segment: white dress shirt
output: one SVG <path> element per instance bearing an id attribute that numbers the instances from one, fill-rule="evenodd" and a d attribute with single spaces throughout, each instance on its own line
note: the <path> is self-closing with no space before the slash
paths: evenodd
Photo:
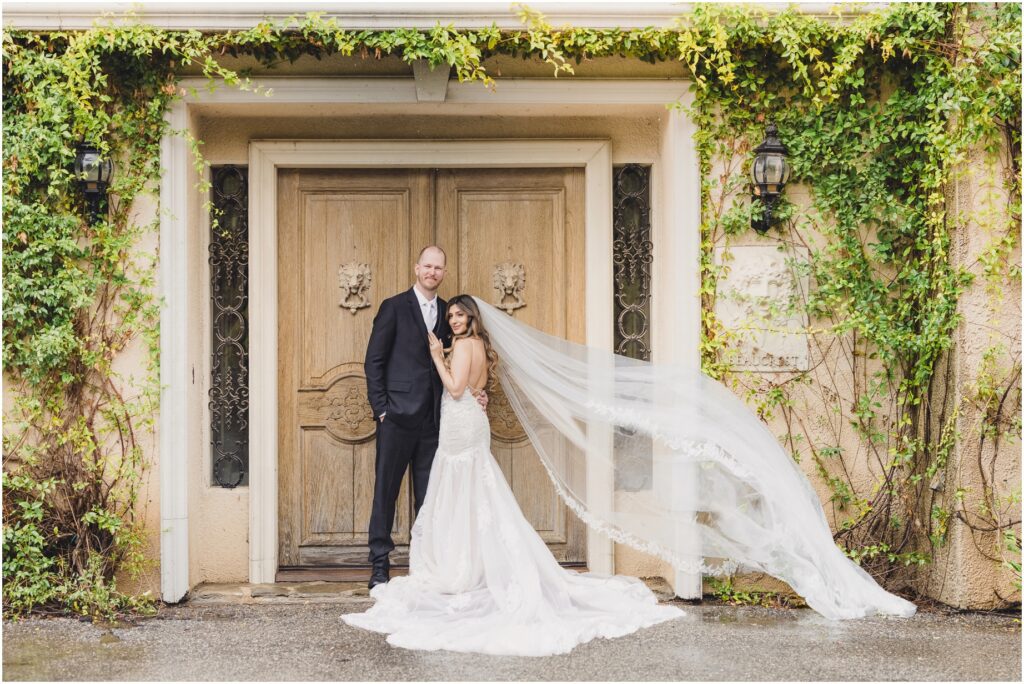
<path id="1" fill-rule="evenodd" d="M 437 320 L 437 298 L 436 293 L 433 299 L 427 300 L 419 290 L 415 286 L 413 289 L 420 304 L 421 311 L 427 330 L 433 330 Z"/>

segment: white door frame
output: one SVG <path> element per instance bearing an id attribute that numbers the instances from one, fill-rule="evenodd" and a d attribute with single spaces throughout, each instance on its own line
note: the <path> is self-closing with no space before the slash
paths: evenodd
<path id="1" fill-rule="evenodd" d="M 607 140 L 529 140 L 425 141 L 263 141 L 250 144 L 250 479 L 249 582 L 273 582 L 277 566 L 276 168 L 281 167 L 502 167 L 577 166 L 586 169 L 586 331 L 588 344 L 611 350 L 613 338 L 612 300 L 611 147 Z M 195 330 L 193 311 L 206 302 L 188 283 L 188 217 L 203 208 L 193 184 L 199 179 L 192 167 L 187 140 L 171 133 L 161 143 L 160 289 L 165 304 L 161 314 L 161 405 L 159 425 L 161 536 L 161 594 L 166 602 L 178 601 L 190 590 L 189 559 L 188 473 L 190 464 L 204 462 L 196 436 L 202 432 L 191 406 L 206 399 L 198 396 L 191 369 L 201 360 L 192 358 L 190 339 L 206 332 Z M 654 293 L 652 333 L 656 359 L 696 367 L 699 363 L 699 256 L 700 182 L 692 119 L 678 110 L 666 116 L 659 155 L 653 174 Z M 593 117 L 601 106 L 692 104 L 688 81 L 509 79 L 490 92 L 477 84 L 450 84 L 446 103 L 430 105 L 464 115 L 475 106 L 508 106 L 510 111 L 528 104 L 567 105 Z M 414 79 L 292 78 L 260 78 L 260 83 L 272 89 L 274 104 L 405 103 L 413 116 L 418 106 Z M 186 79 L 182 84 L 187 93 L 166 115 L 172 131 L 188 130 L 193 112 L 205 104 L 264 104 L 266 96 L 222 87 L 209 93 L 204 79 Z M 588 530 L 588 567 L 595 572 L 613 572 L 613 544 Z"/>
<path id="2" fill-rule="evenodd" d="M 612 225 L 611 182 L 612 178 L 611 145 L 607 140 L 502 140 L 428 140 L 262 141 L 250 143 L 249 174 L 250 199 L 249 248 L 250 470 L 250 582 L 272 582 L 278 565 L 278 464 L 277 245 L 277 168 L 448 168 L 583 167 L 585 176 L 586 344 L 609 350 L 613 348 Z M 587 567 L 600 572 L 613 572 L 611 541 L 587 528 Z M 603 491 L 612 497 L 612 483 L 608 473 L 588 473 L 588 491 Z M 606 273 L 606 277 L 589 277 L 589 273 Z"/>

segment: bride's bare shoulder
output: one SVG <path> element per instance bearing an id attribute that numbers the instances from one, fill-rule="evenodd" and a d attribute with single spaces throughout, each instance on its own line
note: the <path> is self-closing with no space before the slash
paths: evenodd
<path id="1" fill-rule="evenodd" d="M 452 347 L 453 351 L 461 347 L 468 351 L 472 352 L 484 348 L 484 344 L 481 339 L 473 337 L 461 337 L 453 339 Z"/>
<path id="2" fill-rule="evenodd" d="M 473 337 L 461 337 L 453 341 L 453 354 L 456 348 L 461 348 L 473 358 L 485 353 L 484 341 L 479 338 Z"/>

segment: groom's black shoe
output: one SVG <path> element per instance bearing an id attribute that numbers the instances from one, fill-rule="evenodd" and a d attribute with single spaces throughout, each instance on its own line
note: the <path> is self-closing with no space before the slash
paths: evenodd
<path id="1" fill-rule="evenodd" d="M 383 584 L 389 582 L 389 559 L 385 557 L 384 559 L 376 561 L 373 564 L 371 576 L 367 587 L 370 589 L 379 584 Z"/>

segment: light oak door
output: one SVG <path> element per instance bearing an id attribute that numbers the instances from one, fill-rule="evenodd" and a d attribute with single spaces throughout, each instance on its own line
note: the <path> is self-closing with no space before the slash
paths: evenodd
<path id="1" fill-rule="evenodd" d="M 438 171 L 437 192 L 438 241 L 448 250 L 448 274 L 443 286 L 448 295 L 470 293 L 499 306 L 504 305 L 513 317 L 547 333 L 578 342 L 585 342 L 584 201 L 584 173 L 582 169 L 477 169 Z M 499 386 L 492 393 L 488 411 L 492 433 L 491 448 L 524 513 L 561 563 L 585 563 L 585 529 L 559 497 Z"/>
<path id="2" fill-rule="evenodd" d="M 526 277 L 525 304 L 511 314 L 545 331 L 577 341 L 583 341 L 583 170 L 280 170 L 278 232 L 279 567 L 286 568 L 365 566 L 375 462 L 374 424 L 367 400 L 362 364 L 374 316 L 381 300 L 412 286 L 412 267 L 422 246 L 435 242 L 447 249 L 449 270 L 440 294 L 446 298 L 463 291 L 492 300 L 495 266 L 506 263 L 520 264 Z M 500 390 L 491 397 L 492 448 L 526 515 L 561 562 L 582 563 L 585 559 L 583 526 L 560 501 Z M 397 506 L 392 563 L 406 563 L 413 505 L 406 480 Z"/>
<path id="3" fill-rule="evenodd" d="M 413 264 L 420 249 L 434 239 L 432 177 L 425 171 L 280 170 L 278 234 L 279 566 L 315 566 L 367 563 L 367 532 L 373 493 L 375 453 L 373 416 L 368 405 L 363 362 L 374 316 L 382 300 L 409 287 Z M 398 505 L 394 535 L 398 563 L 407 552 L 412 506 Z M 364 288 L 349 284 L 364 272 Z M 403 485 L 400 500 L 409 501 L 408 485 Z"/>

